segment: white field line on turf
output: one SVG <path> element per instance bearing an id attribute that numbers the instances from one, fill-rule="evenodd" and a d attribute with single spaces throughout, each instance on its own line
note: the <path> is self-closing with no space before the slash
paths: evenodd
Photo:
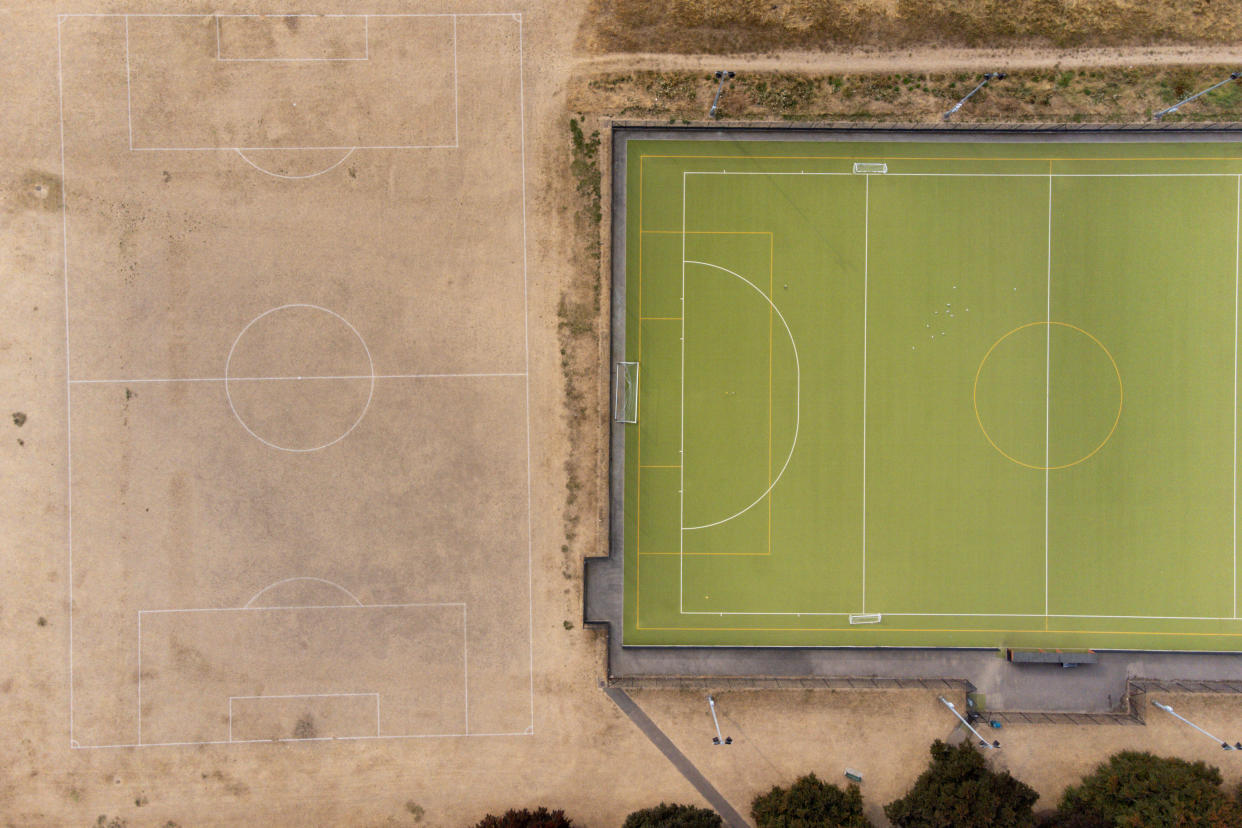
<path id="1" fill-rule="evenodd" d="M 514 734 L 473 734 L 469 733 L 468 692 L 469 671 L 467 657 L 467 604 L 463 602 L 419 602 L 421 603 L 291 606 L 282 606 L 198 608 L 143 609 L 137 610 L 138 618 L 137 660 L 138 664 L 138 692 L 137 742 L 131 745 L 82 746 L 72 742 L 71 747 L 136 747 L 158 745 L 218 744 L 244 742 L 392 738 L 416 738 L 447 735 L 463 736 L 480 735 L 518 735 Z M 464 705 L 464 732 L 452 734 L 401 734 L 383 737 L 378 734 L 379 710 L 377 693 L 325 693 L 291 694 L 275 696 L 229 696 L 229 738 L 225 741 L 148 743 L 142 740 L 142 616 L 149 614 L 205 613 L 231 612 L 248 613 L 261 611 L 300 610 L 357 610 L 403 608 L 425 608 L 460 607 L 462 611 L 462 654 L 465 686 Z M 315 737 L 308 739 L 278 739 L 236 740 L 232 738 L 231 699 L 284 698 L 305 698 L 323 696 L 360 696 L 377 695 L 377 736 Z M 294 578 L 271 585 L 278 585 Z M 524 735 L 534 732 L 528 730 Z"/>
<path id="2" fill-rule="evenodd" d="M 66 462 L 68 585 L 68 667 L 69 729 L 70 746 L 75 748 L 74 691 L 74 614 L 73 564 L 72 439 L 72 384 L 70 368 L 70 311 L 67 243 L 67 200 L 63 105 L 63 64 L 61 42 L 62 17 L 58 17 L 57 36 L 58 109 L 61 173 L 62 247 L 64 296 L 65 340 L 66 422 Z"/>
<path id="3" fill-rule="evenodd" d="M 302 175 L 290 175 L 273 172 L 257 164 L 245 155 L 242 149 L 234 149 L 244 161 L 255 169 L 268 175 L 278 178 L 290 180 L 301 180 L 314 178 L 331 171 L 340 165 L 353 154 L 357 147 L 349 149 L 339 160 L 329 166 L 316 172 Z"/>
<path id="4" fill-rule="evenodd" d="M 370 736 L 343 736 L 329 737 L 231 740 L 177 741 L 133 743 L 118 743 L 91 745 L 71 744 L 71 750 L 92 750 L 134 748 L 172 747 L 219 745 L 270 744 L 274 742 L 313 741 L 362 741 L 382 739 L 433 739 L 532 736 L 533 732 L 527 731 L 458 733 L 441 733 Z"/>
<path id="5" fill-rule="evenodd" d="M 279 586 L 297 581 L 308 581 L 315 582 L 335 588 L 350 598 L 356 606 L 363 606 L 363 602 L 359 599 L 349 590 L 343 586 L 331 580 L 313 576 L 294 576 L 277 581 L 259 590 L 243 605 L 242 609 L 249 609 L 265 593 Z"/>
<path id="6" fill-rule="evenodd" d="M 445 17 L 507 17 L 520 19 L 520 13 L 512 12 L 452 12 L 430 13 L 356 13 L 314 14 L 282 14 L 276 15 L 225 13 L 134 13 L 116 12 L 112 13 L 94 12 L 58 13 L 58 20 L 81 17 L 123 17 L 186 18 L 227 17 L 258 17 L 269 16 L 292 17 L 331 17 L 402 18 Z"/>
<path id="7" fill-rule="evenodd" d="M 683 170 L 682 193 L 681 267 L 681 297 L 680 378 L 679 388 L 680 398 L 679 414 L 680 424 L 679 449 L 679 473 L 680 477 L 679 496 L 679 611 L 684 613 L 684 543 L 686 526 L 684 518 L 685 482 L 685 471 L 686 459 L 684 449 L 685 421 L 685 360 L 686 312 L 686 195 L 687 173 Z"/>
<path id="8" fill-rule="evenodd" d="M 94 745 L 82 745 L 75 739 L 73 541 L 72 386 L 79 383 L 71 375 L 69 273 L 68 265 L 67 202 L 65 142 L 62 25 L 67 18 L 124 18 L 127 26 L 129 17 L 167 17 L 202 18 L 210 15 L 187 13 L 63 13 L 57 15 L 58 118 L 62 175 L 62 256 L 64 292 L 66 404 L 66 478 L 68 585 L 68 655 L 69 740 L 71 749 L 108 749 L 132 747 L 229 744 L 222 740 Z M 521 151 L 523 257 L 525 368 L 523 372 L 480 374 L 397 374 L 356 377 L 360 379 L 406 379 L 472 377 L 525 377 L 526 391 L 527 516 L 528 540 L 528 639 L 529 691 L 531 723 L 525 730 L 468 733 L 416 734 L 377 737 L 337 737 L 343 741 L 379 738 L 429 738 L 527 736 L 534 734 L 533 577 L 532 478 L 530 418 L 528 255 L 527 246 L 523 16 L 513 12 L 483 12 L 479 13 L 420 13 L 410 14 L 324 15 L 345 17 L 356 16 L 385 18 L 426 17 L 452 17 L 455 25 L 458 17 L 505 17 L 513 19 L 518 25 L 519 99 Z M 455 145 L 382 145 L 347 147 L 343 146 L 130 148 L 137 151 L 266 150 L 457 149 Z M 215 378 L 109 380 L 84 380 L 83 383 L 102 383 L 208 381 L 225 382 L 225 377 Z M 140 610 L 139 614 L 187 611 L 171 609 L 167 610 Z M 238 381 L 288 378 L 257 378 L 229 378 Z M 335 605 L 300 609 L 339 609 Z M 455 55 L 454 97 L 457 102 Z M 420 606 L 396 604 L 371 606 Z M 190 611 L 219 611 L 210 608 Z"/>
<path id="9" fill-rule="evenodd" d="M 227 697 L 228 717 L 228 742 L 263 741 L 330 741 L 337 737 L 292 737 L 287 739 L 251 740 L 234 740 L 233 735 L 233 700 L 243 701 L 277 699 L 333 698 L 342 697 L 373 697 L 375 701 L 376 725 L 376 736 L 380 735 L 380 694 L 373 692 L 341 692 L 332 693 L 231 696 Z"/>
<path id="10" fill-rule="evenodd" d="M 132 98 L 131 66 L 130 57 L 130 45 L 129 16 L 124 17 L 125 39 L 125 54 L 126 74 L 127 96 L 127 113 L 129 141 L 129 148 L 132 152 L 134 146 L 133 137 Z"/>
<path id="11" fill-rule="evenodd" d="M 891 172 L 884 174 L 888 177 L 990 177 L 1007 178 L 1020 177 L 1043 178 L 1118 178 L 1141 177 L 1170 178 L 1195 177 L 1236 177 L 1235 173 L 1058 173 L 1051 174 L 1045 173 L 947 173 Z M 786 171 L 740 171 L 716 170 L 714 171 L 686 171 L 686 175 L 764 175 L 851 176 L 855 174 L 846 172 Z"/>
<path id="12" fill-rule="evenodd" d="M 866 551 L 867 529 L 866 511 L 867 475 L 867 356 L 869 277 L 869 183 L 871 175 L 866 175 L 865 180 L 864 228 L 864 307 L 862 385 L 862 489 L 861 493 L 862 529 L 861 543 L 862 555 L 862 604 L 861 613 L 866 614 Z"/>
<path id="13" fill-rule="evenodd" d="M 767 297 L 759 287 L 739 274 L 721 266 L 707 262 L 692 260 L 683 260 L 683 271 L 686 264 L 698 265 L 716 269 L 733 276 L 753 289 L 768 303 L 784 327 L 793 349 L 795 365 L 795 427 L 790 449 L 779 472 L 765 490 L 747 506 L 731 515 L 708 524 L 682 527 L 685 532 L 710 528 L 730 521 L 740 516 L 764 500 L 775 487 L 789 466 L 797 445 L 800 426 L 800 363 L 796 341 L 781 311 L 771 299 Z"/>
<path id="14" fill-rule="evenodd" d="M 363 17 L 366 36 L 366 60 L 369 60 L 369 17 L 451 17 L 453 24 L 453 85 L 455 138 L 453 144 L 417 145 L 362 145 L 346 146 L 312 145 L 264 147 L 259 146 L 135 147 L 133 141 L 132 99 L 130 74 L 129 17 L 215 18 L 217 51 L 217 61 L 337 61 L 360 60 L 355 58 L 343 59 L 308 58 L 304 59 L 226 59 L 220 57 L 220 17 L 261 17 L 269 15 L 245 14 L 177 14 L 81 13 L 58 15 L 58 25 L 68 17 L 123 17 L 125 22 L 125 45 L 127 92 L 127 116 L 129 124 L 129 150 L 134 151 L 234 151 L 258 170 L 282 178 L 310 178 L 323 173 L 339 165 L 340 161 L 327 169 L 309 176 L 285 176 L 268 171 L 250 161 L 242 152 L 249 151 L 284 151 L 347 150 L 351 155 L 354 150 L 441 149 L 458 149 L 460 145 L 458 125 L 459 121 L 458 67 L 457 56 L 457 17 L 513 17 L 519 24 L 519 51 L 521 47 L 521 15 L 501 13 L 388 14 L 343 14 L 321 15 L 286 14 L 270 16 L 289 17 Z"/>
<path id="15" fill-rule="evenodd" d="M 1045 406 L 1045 490 L 1044 551 L 1045 555 L 1044 614 L 1048 616 L 1049 606 L 1049 558 L 1050 462 L 1050 426 L 1051 332 L 1051 246 L 1052 224 L 1052 177 L 1049 173 L 1048 182 L 1048 208 L 1046 266 L 1047 270 L 1046 285 L 1046 371 Z"/>
<path id="16" fill-rule="evenodd" d="M 1086 619 L 1215 621 L 1236 620 L 1236 437 L 1237 349 L 1239 256 L 1242 249 L 1242 174 L 1151 174 L 1156 177 L 1234 177 L 1238 183 L 1237 235 L 1235 249 L 1235 467 L 1234 531 L 1235 609 L 1233 616 L 1180 616 L 1053 614 L 1049 612 L 1048 592 L 1049 558 L 1048 481 L 1049 471 L 1045 472 L 1045 608 L 1044 614 L 970 613 L 882 613 L 894 617 L 993 617 Z M 1125 175 L 1081 175 L 1044 173 L 1040 174 L 1018 174 L 1018 177 L 1040 177 L 1049 179 L 1047 247 L 1047 275 L 1046 316 L 1051 321 L 1051 241 L 1052 179 L 1059 177 L 1143 177 L 1143 174 Z M 743 611 L 686 611 L 682 605 L 678 614 L 721 616 L 850 616 L 853 612 Z M 683 193 L 687 175 L 851 175 L 846 173 L 683 171 Z M 1045 466 L 1049 465 L 1050 377 L 1050 332 L 1046 344 L 1046 459 Z M 979 174 L 997 177 L 1013 177 L 1006 174 Z M 683 351 L 684 347 L 684 289 L 683 285 Z M 868 234 L 867 221 L 865 217 L 865 239 Z M 684 438 L 684 404 L 682 433 Z M 684 387 L 684 357 L 683 353 L 683 383 Z M 905 174 L 910 175 L 935 175 L 931 174 Z M 683 456 L 682 475 L 685 465 Z"/>
<path id="17" fill-rule="evenodd" d="M 264 377 L 212 377 L 164 378 L 92 379 L 79 379 L 71 380 L 71 384 L 129 384 L 152 383 L 213 382 L 219 383 L 285 381 L 328 380 L 415 379 L 490 378 L 527 377 L 526 372 L 499 372 L 497 373 L 456 373 L 345 375 L 272 376 Z"/>
<path id="18" fill-rule="evenodd" d="M 453 66 L 454 121 L 454 147 L 460 147 L 458 92 L 458 43 L 457 18 L 455 15 L 452 20 Z"/>
<path id="19" fill-rule="evenodd" d="M 1238 365 L 1238 343 L 1239 323 L 1238 314 L 1239 292 L 1239 248 L 1242 243 L 1242 174 L 1237 179 L 1235 199 L 1235 337 L 1234 360 L 1233 443 L 1233 486 L 1232 515 L 1232 559 L 1233 579 L 1232 583 L 1233 605 L 1233 617 L 1238 618 L 1237 604 L 1237 485 L 1237 447 Z"/>
<path id="20" fill-rule="evenodd" d="M 217 60 L 223 62 L 353 62 L 369 60 L 369 23 L 367 14 L 357 15 L 329 14 L 321 15 L 299 14 L 279 14 L 269 15 L 247 14 L 214 14 L 216 31 L 217 53 Z M 226 58 L 221 55 L 220 17 L 242 18 L 247 17 L 332 17 L 336 18 L 355 17 L 361 16 L 363 20 L 364 26 L 364 56 L 347 58 Z"/>
<path id="21" fill-rule="evenodd" d="M 532 515 L 533 508 L 531 448 L 529 318 L 526 192 L 526 167 L 524 72 L 524 22 L 521 14 L 513 14 L 518 26 L 519 98 L 518 103 L 521 164 L 521 194 L 523 289 L 523 302 L 525 369 L 527 493 L 528 559 L 528 641 L 530 720 L 526 733 L 534 735 L 535 727 L 533 636 L 533 538 Z"/>
<path id="22" fill-rule="evenodd" d="M 1228 616 L 1175 616 L 1129 615 L 1075 614 L 1011 613 L 956 613 L 934 612 L 882 612 L 883 617 L 940 618 L 1025 618 L 1128 620 L 1219 621 L 1231 621 L 1242 620 Z M 684 611 L 683 615 L 726 616 L 774 616 L 846 617 L 859 614 L 852 612 L 782 611 Z"/>

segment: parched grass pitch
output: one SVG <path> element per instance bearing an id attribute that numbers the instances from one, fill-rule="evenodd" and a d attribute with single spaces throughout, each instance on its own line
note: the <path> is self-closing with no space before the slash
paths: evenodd
<path id="1" fill-rule="evenodd" d="M 1022 142 L 805 142 L 630 140 L 627 146 L 625 361 L 636 363 L 636 422 L 624 428 L 625 645 L 997 646 L 1230 651 L 1242 647 L 1237 558 L 1237 433 L 1239 234 L 1242 152 L 1229 143 Z"/>

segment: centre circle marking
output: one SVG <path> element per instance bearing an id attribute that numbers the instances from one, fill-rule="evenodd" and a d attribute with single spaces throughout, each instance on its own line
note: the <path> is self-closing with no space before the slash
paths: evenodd
<path id="1" fill-rule="evenodd" d="M 361 335 L 351 323 L 339 314 L 329 309 L 309 303 L 292 303 L 271 308 L 253 319 L 242 329 L 233 342 L 226 360 L 224 383 L 228 404 L 234 416 L 246 432 L 260 442 L 274 449 L 294 453 L 306 453 L 325 449 L 344 439 L 355 429 L 365 416 L 372 401 L 376 377 L 373 360 L 369 348 Z M 334 439 L 316 446 L 305 448 L 288 447 L 269 441 L 252 430 L 236 409 L 230 390 L 230 372 L 231 362 L 238 344 L 253 325 L 271 314 L 287 309 L 309 309 L 319 311 L 330 315 L 345 325 L 359 341 L 368 362 L 369 385 L 366 400 L 359 415 L 345 431 Z M 303 376 L 298 376 L 296 380 L 303 380 Z"/>
<path id="2" fill-rule="evenodd" d="M 1078 465 L 1090 459 L 1106 445 L 1113 435 L 1119 423 L 1124 403 L 1124 387 L 1118 366 L 1110 351 L 1100 340 L 1086 330 L 1069 323 L 1057 321 L 1037 321 L 1021 325 L 1009 331 L 994 342 L 985 354 L 976 371 L 972 392 L 972 403 L 977 424 L 990 445 L 999 453 L 1011 462 L 1029 469 L 1043 471 L 1062 470 Z M 1108 359 L 1114 371 L 1117 381 L 1119 398 L 1116 415 L 1108 432 L 1101 442 L 1085 455 L 1069 463 L 1049 466 L 1029 464 L 1012 456 L 1003 450 L 993 439 L 985 427 L 978 406 L 978 386 L 983 367 L 995 349 L 1008 338 L 1024 330 L 1036 326 L 1060 326 L 1077 332 L 1085 336 L 1098 346 Z"/>

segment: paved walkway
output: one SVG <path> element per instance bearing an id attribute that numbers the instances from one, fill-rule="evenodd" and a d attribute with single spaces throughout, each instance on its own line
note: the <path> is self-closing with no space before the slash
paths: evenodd
<path id="1" fill-rule="evenodd" d="M 637 705 L 622 689 L 605 687 L 604 691 L 609 697 L 638 727 L 678 770 L 699 792 L 730 828 L 749 828 L 749 823 L 742 817 L 662 731 Z"/>

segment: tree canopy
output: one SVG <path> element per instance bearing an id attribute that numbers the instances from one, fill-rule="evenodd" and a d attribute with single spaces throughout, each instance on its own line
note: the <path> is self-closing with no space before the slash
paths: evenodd
<path id="1" fill-rule="evenodd" d="M 1032 807 L 1039 796 L 1033 789 L 1006 772 L 997 773 L 988 768 L 983 756 L 968 740 L 953 748 L 938 739 L 930 748 L 931 762 L 906 795 L 885 806 L 885 813 L 897 828 L 1032 828 L 1035 824 Z"/>
<path id="2" fill-rule="evenodd" d="M 1242 825 L 1242 808 L 1222 787 L 1220 770 L 1201 761 L 1192 763 L 1178 758 L 1156 756 L 1147 752 L 1126 751 L 1114 755 L 1099 765 L 1077 785 L 1067 788 L 1059 805 L 1053 825 L 1100 825 L 1121 828 L 1144 826 L 1177 826 L 1181 828 L 1235 828 Z"/>
<path id="3" fill-rule="evenodd" d="M 512 808 L 499 817 L 489 814 L 478 823 L 476 828 L 572 828 L 572 821 L 566 817 L 563 810 L 550 811 L 545 807 L 541 806 L 536 810 L 532 811 L 528 809 L 516 810 Z"/>
<path id="4" fill-rule="evenodd" d="M 712 810 L 690 805 L 661 803 L 657 806 L 636 811 L 627 816 L 623 828 L 722 828 L 722 818 Z"/>
<path id="5" fill-rule="evenodd" d="M 773 787 L 768 793 L 757 796 L 752 804 L 751 814 L 759 828 L 871 828 L 871 823 L 863 814 L 862 796 L 856 784 L 844 790 L 835 785 L 821 781 L 813 773 L 797 779 L 789 788 Z"/>

